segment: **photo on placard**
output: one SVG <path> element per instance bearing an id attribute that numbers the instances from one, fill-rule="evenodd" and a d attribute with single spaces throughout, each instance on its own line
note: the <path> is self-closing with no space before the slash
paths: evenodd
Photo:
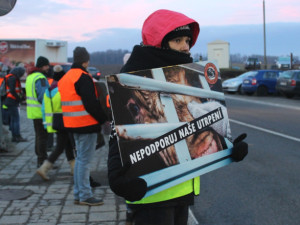
<path id="1" fill-rule="evenodd" d="M 197 159 L 220 152 L 229 148 L 228 144 L 231 140 L 231 134 L 228 116 L 221 84 L 220 74 L 216 66 L 210 62 L 201 62 L 160 68 L 106 76 L 108 91 L 110 96 L 111 108 L 116 129 L 120 153 L 123 164 L 131 163 L 128 176 L 135 177 L 145 175 L 168 168 L 184 166 Z M 168 172 L 170 177 L 177 176 L 175 169 L 173 174 Z"/>

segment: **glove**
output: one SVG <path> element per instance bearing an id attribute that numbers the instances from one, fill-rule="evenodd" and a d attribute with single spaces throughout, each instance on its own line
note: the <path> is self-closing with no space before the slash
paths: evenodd
<path id="1" fill-rule="evenodd" d="M 231 154 L 232 159 L 236 162 L 242 161 L 246 156 L 248 153 L 248 145 L 247 143 L 243 141 L 247 136 L 248 135 L 244 133 L 240 135 L 233 141 L 232 156 Z"/>
<path id="2" fill-rule="evenodd" d="M 141 178 L 129 178 L 125 176 L 126 173 L 129 169 L 131 165 L 128 163 L 117 172 L 117 176 L 110 182 L 110 186 L 113 191 L 118 195 L 122 197 L 131 202 L 140 200 L 143 198 L 147 191 L 147 184 L 145 180 Z"/>

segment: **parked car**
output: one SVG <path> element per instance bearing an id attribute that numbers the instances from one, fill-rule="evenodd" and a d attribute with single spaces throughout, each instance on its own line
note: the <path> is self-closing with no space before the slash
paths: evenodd
<path id="1" fill-rule="evenodd" d="M 295 96 L 296 95 L 300 95 L 300 70 L 288 70 L 281 73 L 277 81 L 276 90 L 280 93 L 287 97 L 287 98 L 291 98 Z"/>
<path id="2" fill-rule="evenodd" d="M 228 79 L 226 80 L 222 83 L 222 87 L 224 92 L 232 93 L 236 93 L 237 92 L 241 94 L 241 86 L 244 78 L 249 77 L 247 76 L 253 75 L 257 72 L 255 71 L 248 71 L 234 78 Z"/>
<path id="3" fill-rule="evenodd" d="M 95 67 L 88 67 L 87 69 L 88 71 L 92 76 L 94 78 L 97 80 L 99 80 L 101 75 L 100 71 Z"/>
<path id="4" fill-rule="evenodd" d="M 285 70 L 291 69 L 291 58 L 289 57 L 278 57 L 278 59 L 276 61 L 276 65 L 278 69 Z"/>
<path id="5" fill-rule="evenodd" d="M 261 69 L 261 62 L 257 59 L 259 58 L 255 58 L 251 57 L 250 59 L 249 57 L 245 63 L 245 69 L 248 70 L 252 70 Z"/>
<path id="6" fill-rule="evenodd" d="M 242 87 L 242 92 L 250 95 L 255 93 L 258 96 L 264 96 L 270 93 L 276 93 L 276 88 L 277 78 L 278 78 L 281 71 L 277 70 L 257 70 L 253 75 L 249 76 L 243 80 Z"/>

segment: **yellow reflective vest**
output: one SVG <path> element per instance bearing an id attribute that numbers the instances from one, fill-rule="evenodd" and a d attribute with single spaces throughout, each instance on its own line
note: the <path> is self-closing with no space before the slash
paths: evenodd
<path id="1" fill-rule="evenodd" d="M 54 129 L 53 128 L 53 118 L 54 114 L 58 114 L 58 113 L 62 114 L 61 99 L 61 97 L 57 87 L 51 90 L 47 89 L 44 94 L 42 106 L 43 117 L 43 121 L 44 125 L 47 130 L 48 133 L 53 133 L 58 132 Z"/>
<path id="2" fill-rule="evenodd" d="M 195 195 L 199 195 L 200 191 L 200 177 L 196 177 L 196 178 L 189 180 L 177 185 L 167 189 L 155 194 L 142 199 L 138 201 L 132 202 L 127 201 L 128 204 L 142 204 L 155 203 L 165 201 L 176 198 L 184 196 L 194 192 Z"/>
<path id="3" fill-rule="evenodd" d="M 26 78 L 25 88 L 26 94 L 27 113 L 27 117 L 30 119 L 42 119 L 41 103 L 38 100 L 37 95 L 35 89 L 35 84 L 38 79 L 47 79 L 42 73 L 38 72 L 35 72 L 31 74 Z"/>

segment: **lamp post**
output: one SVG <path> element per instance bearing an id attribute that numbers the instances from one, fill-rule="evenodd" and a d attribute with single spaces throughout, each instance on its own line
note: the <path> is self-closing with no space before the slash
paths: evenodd
<path id="1" fill-rule="evenodd" d="M 264 68 L 267 69 L 267 65 L 266 50 L 266 35 L 265 20 L 265 0 L 263 0 L 263 22 L 264 38 Z"/>

